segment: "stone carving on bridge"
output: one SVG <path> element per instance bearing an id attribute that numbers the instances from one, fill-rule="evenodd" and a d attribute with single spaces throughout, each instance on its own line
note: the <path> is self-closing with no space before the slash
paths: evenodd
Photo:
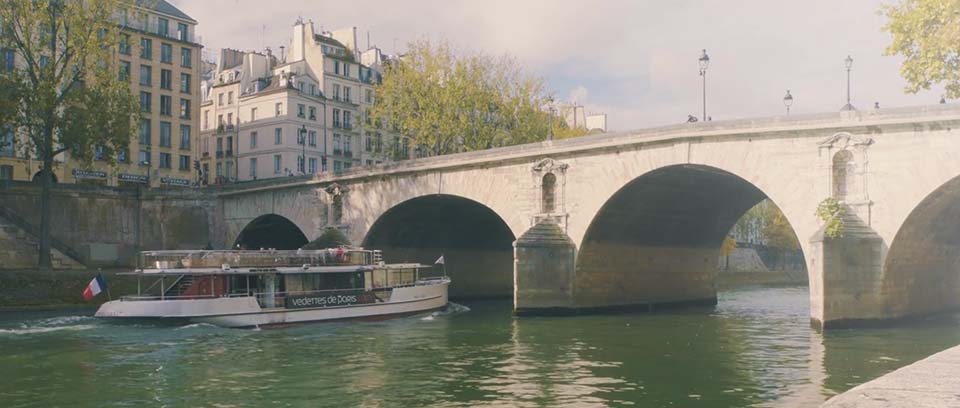
<path id="1" fill-rule="evenodd" d="M 325 225 L 339 227 L 343 222 L 343 197 L 349 190 L 346 186 L 342 186 L 337 183 L 333 183 L 325 188 L 324 190 L 328 195 L 330 199 L 326 201 L 327 204 Z"/>
<path id="2" fill-rule="evenodd" d="M 843 204 L 869 226 L 872 202 L 869 197 L 868 182 L 869 147 L 873 144 L 874 140 L 870 136 L 856 135 L 846 132 L 839 132 L 825 139 L 819 143 L 820 155 L 823 161 L 822 167 L 826 170 L 826 196 L 831 196 Z"/>
<path id="3" fill-rule="evenodd" d="M 565 230 L 568 216 L 565 207 L 565 193 L 566 171 L 569 165 L 548 157 L 540 160 L 531 168 L 532 181 L 531 194 L 531 206 L 533 207 L 531 225 L 537 225 L 542 219 L 550 218 Z"/>

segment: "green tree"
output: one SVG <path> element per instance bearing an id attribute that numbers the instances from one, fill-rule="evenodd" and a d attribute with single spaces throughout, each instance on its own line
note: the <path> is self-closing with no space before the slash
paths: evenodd
<path id="1" fill-rule="evenodd" d="M 901 74 L 908 84 L 904 91 L 911 93 L 915 93 L 922 89 L 926 90 L 936 83 L 944 84 L 947 98 L 960 98 L 960 0 L 901 0 L 900 3 L 884 5 L 880 12 L 889 19 L 883 29 L 892 35 L 893 41 L 885 50 L 885 55 L 899 55 L 905 58 L 901 68 Z"/>
<path id="2" fill-rule="evenodd" d="M 327 227 L 321 236 L 314 240 L 304 245 L 301 249 L 314 250 L 318 249 L 335 248 L 341 246 L 346 246 L 350 245 L 350 241 L 338 228 Z"/>
<path id="3" fill-rule="evenodd" d="M 482 54 L 458 55 L 447 42 L 432 43 L 428 40 L 420 40 L 409 45 L 409 53 L 388 65 L 382 83 L 377 86 L 377 99 L 371 113 L 372 117 L 394 128 L 412 145 L 422 147 L 427 155 L 437 155 L 490 148 L 544 140 L 559 121 L 547 112 L 552 99 L 545 91 L 543 81 L 524 72 L 516 60 L 508 56 L 497 58 Z"/>
<path id="4" fill-rule="evenodd" d="M 50 268 L 50 224 L 52 175 L 55 159 L 60 155 L 69 155 L 70 160 L 89 161 L 97 148 L 101 149 L 107 159 L 112 160 L 115 152 L 127 148 L 138 109 L 138 103 L 131 93 L 128 83 L 120 79 L 114 62 L 121 29 L 113 17 L 118 11 L 131 7 L 130 3 L 119 0 L 5 0 L 0 3 L 0 46 L 13 52 L 15 64 L 12 69 L 0 69 L 0 96 L 3 126 L 16 131 L 20 153 L 25 156 L 33 156 L 42 162 L 40 181 L 42 185 L 39 266 L 45 269 Z"/>

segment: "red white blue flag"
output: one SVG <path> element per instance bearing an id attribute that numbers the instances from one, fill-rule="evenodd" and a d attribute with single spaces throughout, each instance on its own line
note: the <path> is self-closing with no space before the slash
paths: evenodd
<path id="1" fill-rule="evenodd" d="M 85 301 L 89 301 L 90 300 L 106 289 L 106 285 L 105 281 L 99 273 L 94 279 L 92 279 L 82 294 Z"/>

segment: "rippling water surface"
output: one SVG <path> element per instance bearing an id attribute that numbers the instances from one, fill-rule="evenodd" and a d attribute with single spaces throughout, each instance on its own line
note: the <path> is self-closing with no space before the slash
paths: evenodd
<path id="1" fill-rule="evenodd" d="M 0 312 L 0 405 L 5 407 L 106 406 L 207 406 L 211 407 L 320 406 L 408 407 L 413 406 L 575 406 L 579 407 L 636 406 L 730 407 L 735 406 L 811 406 L 834 394 L 960 342 L 960 315 L 939 316 L 896 328 L 834 331 L 822 336 L 809 330 L 807 288 L 755 288 L 722 292 L 718 307 L 653 314 L 513 319 L 508 301 L 486 301 L 454 306 L 447 312 L 376 322 L 314 324 L 274 330 L 224 329 L 206 325 L 164 326 L 108 324 L 90 317 L 91 311 Z"/>

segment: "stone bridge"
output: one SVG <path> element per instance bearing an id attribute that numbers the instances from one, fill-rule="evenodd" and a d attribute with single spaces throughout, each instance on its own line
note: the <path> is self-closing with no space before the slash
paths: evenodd
<path id="1" fill-rule="evenodd" d="M 936 312 L 960 306 L 960 132 L 960 106 L 933 106 L 688 124 L 562 140 L 396 163 L 335 176 L 266 181 L 235 186 L 219 193 L 226 237 L 221 246 L 294 247 L 319 236 L 328 226 L 341 229 L 355 243 L 384 250 L 387 261 L 433 262 L 442 252 L 454 283 L 451 296 L 513 295 L 517 312 L 558 312 L 671 304 L 716 302 L 715 278 L 721 243 L 740 216 L 766 197 L 781 208 L 800 241 L 809 274 L 812 321 L 823 327 L 876 319 L 891 319 Z M 820 203 L 831 196 L 845 207 L 843 237 L 824 237 L 824 222 L 814 213 Z"/>

